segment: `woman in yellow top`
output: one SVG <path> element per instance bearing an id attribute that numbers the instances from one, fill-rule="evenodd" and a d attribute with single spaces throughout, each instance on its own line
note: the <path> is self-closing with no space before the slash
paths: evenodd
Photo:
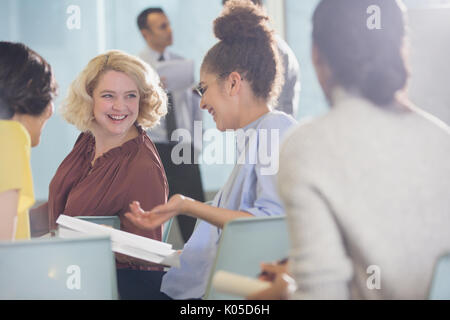
<path id="1" fill-rule="evenodd" d="M 57 86 L 50 66 L 41 56 L 23 44 L 7 42 L 0 42 L 0 172 L 0 241 L 18 239 L 30 239 L 30 232 L 28 214 L 28 209 L 34 204 L 34 196 L 30 162 L 30 156 L 31 148 L 39 144 L 41 132 L 46 122 L 53 113 L 53 106 L 52 101 L 56 93 Z"/>

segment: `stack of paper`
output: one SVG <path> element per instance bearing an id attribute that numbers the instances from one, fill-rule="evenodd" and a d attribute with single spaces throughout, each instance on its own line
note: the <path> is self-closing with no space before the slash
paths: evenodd
<path id="1" fill-rule="evenodd" d="M 169 266 L 180 267 L 178 251 L 172 249 L 172 245 L 119 230 L 68 216 L 64 215 L 60 215 L 56 221 L 59 226 L 59 237 L 64 238 L 70 238 L 79 237 L 84 235 L 89 236 L 109 236 L 111 239 L 113 251 L 119 253 L 158 264 Z"/>

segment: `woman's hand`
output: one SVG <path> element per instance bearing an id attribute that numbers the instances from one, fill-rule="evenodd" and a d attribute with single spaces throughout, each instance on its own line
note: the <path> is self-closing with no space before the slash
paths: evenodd
<path id="1" fill-rule="evenodd" d="M 268 263 L 261 263 L 261 269 L 262 271 L 259 276 L 259 280 L 268 281 L 273 282 L 275 279 L 277 274 L 288 273 L 288 260 L 287 258 L 276 262 Z"/>
<path id="2" fill-rule="evenodd" d="M 140 206 L 139 202 L 135 201 L 130 204 L 130 208 L 131 212 L 127 212 L 125 215 L 133 224 L 139 228 L 143 229 L 152 230 L 160 226 L 171 218 L 181 213 L 185 210 L 184 202 L 190 199 L 178 194 L 172 196 L 166 204 L 161 205 L 157 206 L 150 211 L 144 211 Z"/>
<path id="3" fill-rule="evenodd" d="M 262 273 L 259 278 L 260 280 L 271 281 L 272 285 L 266 289 L 251 295 L 246 298 L 249 300 L 281 300 L 288 299 L 289 295 L 296 290 L 296 285 L 294 280 L 288 275 L 287 270 L 287 264 L 284 260 L 282 263 L 261 264 Z"/>

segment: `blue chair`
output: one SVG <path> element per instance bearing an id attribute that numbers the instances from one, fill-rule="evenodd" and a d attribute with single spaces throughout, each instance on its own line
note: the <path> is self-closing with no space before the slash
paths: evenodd
<path id="1" fill-rule="evenodd" d="M 114 228 L 120 230 L 121 225 L 119 216 L 76 216 L 75 218 L 91 222 L 98 224 L 106 225 Z"/>
<path id="2" fill-rule="evenodd" d="M 437 262 L 434 271 L 433 277 L 430 288 L 429 293 L 429 300 L 450 300 L 450 252 L 440 257 Z"/>
<path id="3" fill-rule="evenodd" d="M 172 226 L 173 222 L 173 218 L 171 218 L 165 223 L 164 224 L 163 231 L 162 242 L 167 242 Z"/>
<path id="4" fill-rule="evenodd" d="M 245 276 L 256 278 L 260 272 L 260 263 L 280 260 L 288 256 L 289 244 L 288 235 L 285 218 L 284 216 L 276 216 L 272 217 L 258 217 L 237 219 L 231 221 L 224 226 L 221 236 L 216 257 L 209 278 L 208 284 L 204 298 L 209 300 L 228 299 L 241 299 L 243 298 L 224 294 L 217 292 L 212 286 L 212 279 L 217 270 L 221 270 Z"/>
<path id="5" fill-rule="evenodd" d="M 59 299 L 88 299 L 109 300 L 118 298 L 115 260 L 111 247 L 110 237 L 88 237 L 76 239 L 62 239 L 56 238 L 0 243 L 0 299 Z"/>

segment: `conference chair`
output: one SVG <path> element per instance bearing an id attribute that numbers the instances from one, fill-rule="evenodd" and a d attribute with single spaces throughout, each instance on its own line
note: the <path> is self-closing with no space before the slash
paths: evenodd
<path id="1" fill-rule="evenodd" d="M 76 216 L 75 218 L 91 222 L 98 224 L 109 226 L 114 228 L 120 230 L 121 223 L 120 222 L 120 218 L 117 216 Z"/>
<path id="2" fill-rule="evenodd" d="M 35 300 L 48 299 L 96 299 L 101 300 L 118 299 L 115 261 L 111 246 L 110 237 L 86 237 L 76 239 L 63 239 L 57 238 L 10 242 L 0 242 L 0 299 L 31 299 Z"/>
<path id="3" fill-rule="evenodd" d="M 450 300 L 450 253 L 447 253 L 439 258 L 435 266 L 434 271 L 433 278 L 430 286 L 429 295 L 429 300 Z"/>
<path id="4" fill-rule="evenodd" d="M 240 299 L 244 298 L 223 294 L 216 291 L 212 286 L 212 279 L 216 271 L 221 270 L 245 276 L 256 278 L 260 272 L 260 263 L 280 260 L 288 256 L 289 244 L 285 216 L 271 216 L 269 217 L 264 217 L 242 218 L 230 221 L 224 227 L 219 242 L 217 254 L 210 274 L 206 292 L 203 298 L 208 300 L 229 299 Z"/>
<path id="5" fill-rule="evenodd" d="M 167 242 L 168 239 L 171 232 L 173 222 L 173 218 L 170 219 L 164 223 L 162 239 L 162 242 Z"/>

